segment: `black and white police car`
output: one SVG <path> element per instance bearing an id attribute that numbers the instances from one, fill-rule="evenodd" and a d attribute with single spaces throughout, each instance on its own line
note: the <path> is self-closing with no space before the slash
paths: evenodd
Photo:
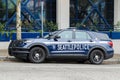
<path id="1" fill-rule="evenodd" d="M 82 61 L 86 61 L 87 59 L 90 63 L 95 64 L 100 64 L 106 59 L 112 58 L 114 53 L 113 47 L 113 43 L 112 42 L 107 35 L 107 34 L 96 32 L 83 30 L 79 30 L 74 28 L 68 28 L 70 29 L 59 30 L 51 33 L 47 35 L 43 38 L 29 39 L 19 40 L 15 40 L 11 42 L 8 49 L 9 49 L 9 54 L 10 56 L 14 56 L 17 58 L 29 60 L 31 62 L 36 63 L 40 63 L 46 60 L 46 59 L 53 58 L 63 58 L 67 59 L 69 58 L 76 59 Z"/>

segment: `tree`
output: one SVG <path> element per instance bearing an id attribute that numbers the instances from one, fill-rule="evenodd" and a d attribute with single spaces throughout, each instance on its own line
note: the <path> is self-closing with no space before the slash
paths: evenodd
<path id="1" fill-rule="evenodd" d="M 17 17 L 16 22 L 17 35 L 17 40 L 20 40 L 21 38 L 21 0 L 17 0 L 17 9 L 16 7 L 17 11 L 16 9 L 17 13 L 16 11 L 16 19 Z"/>

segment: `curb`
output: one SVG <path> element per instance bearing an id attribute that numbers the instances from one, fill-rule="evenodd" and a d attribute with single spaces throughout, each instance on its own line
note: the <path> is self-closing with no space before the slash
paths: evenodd
<path id="1" fill-rule="evenodd" d="M 103 64 L 104 63 L 108 63 L 115 64 L 120 64 L 120 59 L 116 59 L 112 58 L 113 59 L 104 60 Z"/>
<path id="2" fill-rule="evenodd" d="M 0 61 L 19 61 L 19 60 L 12 56 L 6 56 L 8 57 L 4 56 L 0 56 Z M 112 59 L 105 60 L 104 59 L 103 64 L 105 63 L 106 64 L 120 64 L 120 59 L 116 59 L 112 58 Z"/>
<path id="3" fill-rule="evenodd" d="M 8 57 L 4 56 L 0 56 L 0 61 L 13 61 L 17 59 L 14 57 L 9 57 L 11 56 Z"/>

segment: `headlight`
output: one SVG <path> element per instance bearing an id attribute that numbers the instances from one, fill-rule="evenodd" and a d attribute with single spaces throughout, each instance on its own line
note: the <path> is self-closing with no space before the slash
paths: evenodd
<path id="1" fill-rule="evenodd" d="M 25 46 L 24 41 L 25 40 L 16 40 L 12 43 L 13 47 L 22 47 L 24 44 Z"/>

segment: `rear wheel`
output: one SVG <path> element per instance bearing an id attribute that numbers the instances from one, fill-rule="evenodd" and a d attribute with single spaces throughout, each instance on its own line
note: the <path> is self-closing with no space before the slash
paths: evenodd
<path id="1" fill-rule="evenodd" d="M 104 59 L 104 55 L 102 51 L 100 50 L 93 50 L 90 55 L 89 60 L 92 64 L 101 64 L 102 63 Z"/>
<path id="2" fill-rule="evenodd" d="M 45 52 L 42 48 L 38 47 L 35 47 L 30 50 L 29 58 L 30 62 L 35 63 L 40 63 L 44 61 L 45 59 L 45 55 L 46 57 Z"/>

